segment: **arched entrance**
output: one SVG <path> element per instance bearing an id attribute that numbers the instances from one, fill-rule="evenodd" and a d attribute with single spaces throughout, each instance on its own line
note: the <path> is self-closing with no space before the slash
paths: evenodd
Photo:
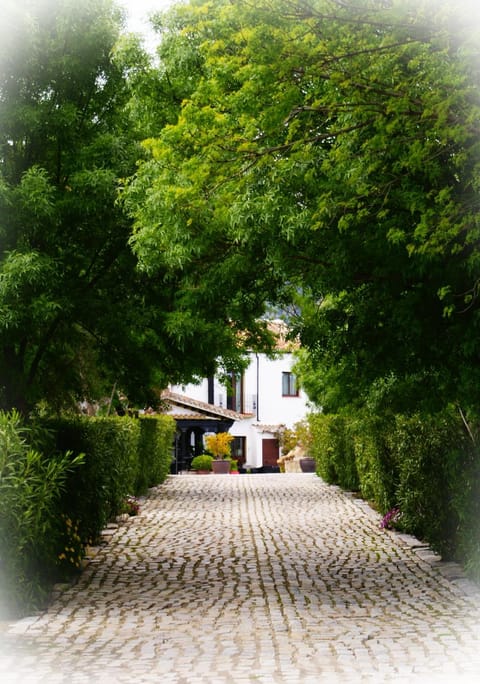
<path id="1" fill-rule="evenodd" d="M 210 418 L 197 416 L 178 418 L 174 416 L 177 426 L 177 430 L 175 438 L 174 463 L 172 465 L 172 473 L 176 474 L 190 469 L 190 465 L 194 456 L 202 454 L 204 450 L 203 437 L 206 432 L 227 432 L 233 424 L 232 420 Z"/>

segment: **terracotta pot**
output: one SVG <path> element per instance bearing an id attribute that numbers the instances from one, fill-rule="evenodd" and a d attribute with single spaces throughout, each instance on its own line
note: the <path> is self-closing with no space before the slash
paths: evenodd
<path id="1" fill-rule="evenodd" d="M 312 457 L 305 457 L 300 459 L 300 463 L 301 471 L 305 473 L 314 473 L 316 470 L 316 466 L 315 459 Z"/>
<path id="2" fill-rule="evenodd" d="M 230 471 L 230 461 L 226 460 L 214 460 L 212 463 L 212 469 L 214 474 L 228 474 Z"/>

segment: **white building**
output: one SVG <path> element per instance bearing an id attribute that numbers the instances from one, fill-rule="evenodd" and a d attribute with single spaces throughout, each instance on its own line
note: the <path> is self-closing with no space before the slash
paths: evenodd
<path id="1" fill-rule="evenodd" d="M 205 379 L 197 385 L 172 386 L 162 394 L 166 411 L 177 420 L 176 471 L 188 469 L 193 456 L 203 452 L 203 438 L 206 433 L 228 431 L 236 437 L 232 445 L 232 455 L 237 458 L 241 467 L 253 469 L 263 468 L 268 470 L 277 467 L 279 452 L 278 433 L 283 427 L 291 428 L 307 415 L 307 399 L 302 389 L 298 387 L 295 376 L 292 371 L 295 345 L 285 340 L 286 326 L 277 320 L 272 326 L 278 339 L 276 358 L 272 359 L 265 354 L 251 352 L 249 366 L 241 377 L 232 374 L 228 388 L 216 378 Z"/>

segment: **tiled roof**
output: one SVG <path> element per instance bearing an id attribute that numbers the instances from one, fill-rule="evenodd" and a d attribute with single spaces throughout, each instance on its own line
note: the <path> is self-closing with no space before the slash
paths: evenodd
<path id="1" fill-rule="evenodd" d="M 193 420 L 214 421 L 218 419 L 213 416 L 209 416 L 204 414 L 198 413 L 177 413 L 175 412 L 170 415 L 176 420 Z"/>
<path id="2" fill-rule="evenodd" d="M 267 329 L 273 334 L 276 339 L 275 349 L 278 351 L 291 352 L 300 348 L 300 344 L 298 339 L 293 340 L 287 339 L 289 331 L 287 324 L 283 321 L 278 319 L 279 320 L 272 320 L 267 322 Z"/>
<path id="3" fill-rule="evenodd" d="M 166 390 L 164 390 L 161 395 L 161 399 L 168 404 L 172 404 L 186 408 L 192 408 L 204 413 L 233 420 L 242 420 L 251 417 L 251 414 L 244 414 L 198 400 Z"/>
<path id="4" fill-rule="evenodd" d="M 286 426 L 284 424 L 280 424 L 270 425 L 266 424 L 254 423 L 253 426 L 254 427 L 260 432 L 264 433 L 265 432 L 276 433 L 281 431 L 285 429 Z"/>

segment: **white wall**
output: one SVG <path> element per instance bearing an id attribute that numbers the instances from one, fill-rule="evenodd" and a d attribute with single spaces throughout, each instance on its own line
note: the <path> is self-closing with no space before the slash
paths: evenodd
<path id="1" fill-rule="evenodd" d="M 245 436 L 247 445 L 246 463 L 253 467 L 260 467 L 262 463 L 262 438 L 273 438 L 274 432 L 267 433 L 254 426 L 271 426 L 284 425 L 289 428 L 306 416 L 308 409 L 306 396 L 301 389 L 298 397 L 282 396 L 282 372 L 291 372 L 294 358 L 290 352 L 279 353 L 278 358 L 270 359 L 265 354 L 252 354 L 251 362 L 244 375 L 244 403 L 246 412 L 252 412 L 252 416 L 234 423 L 230 431 L 234 436 Z M 171 386 L 172 391 L 204 402 L 208 402 L 208 382 L 205 378 L 199 385 Z M 214 387 L 214 401 L 217 406 L 227 407 L 227 392 L 225 386 L 215 380 Z"/>
<path id="2" fill-rule="evenodd" d="M 291 353 L 284 353 L 278 358 L 273 360 L 263 355 L 259 355 L 259 377 L 258 422 L 262 424 L 283 424 L 290 428 L 297 422 L 306 416 L 307 409 L 307 399 L 301 389 L 297 397 L 282 396 L 282 373 L 291 371 L 293 361 Z M 253 363 L 247 371 L 251 372 L 253 368 Z"/>
<path id="3" fill-rule="evenodd" d="M 198 384 L 176 385 L 170 386 L 170 390 L 175 393 L 183 395 L 199 401 L 208 402 L 208 381 L 205 379 Z"/>
<path id="4" fill-rule="evenodd" d="M 252 360 L 244 375 L 244 393 L 245 411 L 254 413 L 255 420 L 263 424 L 284 424 L 288 427 L 292 427 L 295 423 L 304 418 L 307 412 L 307 397 L 301 389 L 297 397 L 282 397 L 282 373 L 291 371 L 293 360 L 292 353 L 283 353 L 277 358 L 272 360 L 263 354 L 256 355 L 252 354 Z M 208 402 L 208 382 L 205 378 L 199 384 L 177 385 L 171 387 L 172 391 L 204 402 Z M 227 391 L 225 386 L 215 379 L 214 388 L 214 404 L 227 408 Z"/>

